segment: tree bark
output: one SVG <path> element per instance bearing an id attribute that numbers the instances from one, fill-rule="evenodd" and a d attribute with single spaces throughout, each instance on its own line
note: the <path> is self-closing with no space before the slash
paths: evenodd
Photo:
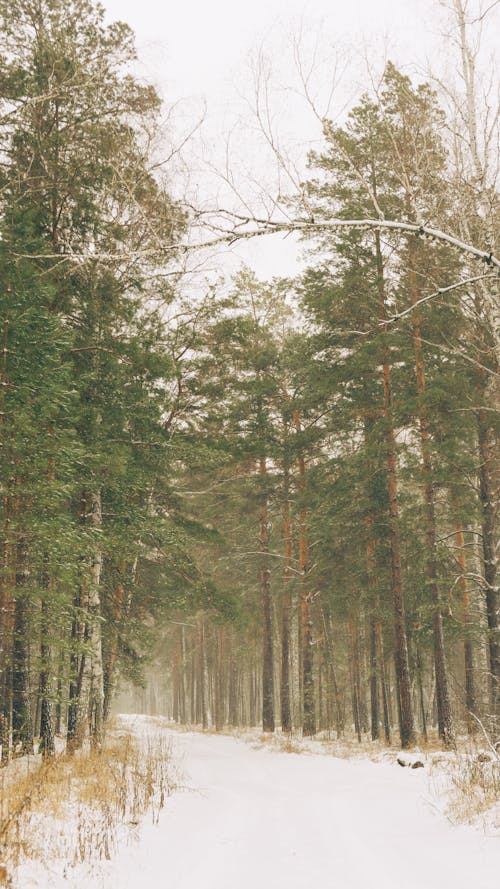
<path id="1" fill-rule="evenodd" d="M 482 508 L 482 535 L 484 566 L 484 579 L 488 632 L 488 644 L 492 711 L 495 716 L 500 716 L 500 594 L 497 578 L 496 527 L 496 517 L 498 498 L 498 487 L 496 477 L 496 442 L 489 427 L 487 411 L 481 409 L 477 412 L 478 426 L 478 440 L 480 456 L 479 478 L 480 482 L 480 497 Z"/>
<path id="2" fill-rule="evenodd" d="M 41 706 L 40 721 L 40 740 L 39 751 L 46 757 L 55 756 L 55 724 L 52 659 L 50 642 L 52 610 L 44 594 L 41 604 L 41 644 L 40 648 L 41 664 L 39 690 Z M 47 586 L 50 594 L 51 588 L 51 582 L 49 579 Z"/>
<path id="3" fill-rule="evenodd" d="M 274 701 L 274 663 L 273 646 L 270 579 L 269 558 L 269 518 L 266 494 L 264 492 L 260 518 L 260 552 L 262 556 L 260 576 L 262 609 L 263 637 L 262 686 L 262 723 L 264 732 L 274 732 L 275 728 Z M 267 465 L 266 458 L 261 458 L 259 462 L 259 472 L 260 477 L 263 483 L 267 474 Z"/>
<path id="4" fill-rule="evenodd" d="M 197 686 L 199 691 L 202 726 L 203 730 L 207 730 L 210 726 L 210 722 L 208 698 L 207 677 L 206 652 L 205 628 L 203 616 L 199 618 L 199 677 Z"/>
<path id="5" fill-rule="evenodd" d="M 328 684 L 329 686 L 328 693 L 331 700 L 333 698 L 335 713 L 335 717 L 337 736 L 341 737 L 344 731 L 344 718 L 342 700 L 337 680 L 333 654 L 333 648 L 328 619 L 322 604 L 321 597 L 318 595 L 318 605 L 319 613 L 323 628 L 328 669 Z"/>
<path id="6" fill-rule="evenodd" d="M 108 720 L 116 683 L 116 661 L 118 650 L 118 644 L 120 624 L 122 618 L 124 602 L 124 583 L 126 568 L 125 560 L 121 559 L 118 571 L 118 577 L 115 587 L 112 605 L 112 614 L 113 618 L 110 630 L 111 638 L 109 644 L 109 650 L 107 656 L 104 661 L 103 688 L 104 693 L 103 716 L 104 723 Z"/>
<path id="7" fill-rule="evenodd" d="M 415 362 L 415 373 L 418 399 L 420 443 L 422 466 L 427 557 L 427 581 L 433 604 L 433 641 L 438 723 L 438 730 L 445 747 L 453 747 L 455 743 L 445 652 L 441 600 L 438 582 L 436 547 L 436 530 L 432 459 L 431 455 L 429 425 L 424 399 L 425 389 L 425 377 L 420 319 L 416 310 L 412 315 L 413 339 Z M 415 306 L 419 299 L 416 272 L 416 259 L 414 246 L 411 242 L 409 249 L 409 260 L 410 264 L 409 275 L 411 304 Z"/>
<path id="8" fill-rule="evenodd" d="M 378 682 L 379 674 L 379 661 L 377 625 L 380 607 L 376 558 L 376 542 L 374 530 L 374 515 L 370 512 L 366 520 L 368 535 L 366 550 L 367 569 L 371 611 L 370 618 L 370 691 L 371 733 L 372 740 L 378 740 L 380 736 L 380 703 Z"/>
<path id="9" fill-rule="evenodd" d="M 391 724 L 388 687 L 385 663 L 384 647 L 382 621 L 379 616 L 376 622 L 377 645 L 378 649 L 380 680 L 382 695 L 382 702 L 384 725 L 384 731 L 385 739 L 387 744 L 391 744 Z"/>
<path id="10" fill-rule="evenodd" d="M 102 747 L 103 737 L 104 693 L 104 678 L 102 649 L 100 586 L 103 559 L 100 547 L 96 542 L 89 572 L 88 584 L 84 589 L 84 596 L 82 600 L 86 623 L 84 636 L 85 650 L 81 658 L 78 677 L 76 700 L 76 718 L 71 744 L 72 749 L 81 748 L 86 734 L 88 725 L 92 747 L 98 750 Z M 84 494 L 83 501 L 86 506 L 86 520 L 95 531 L 102 528 L 102 507 L 100 491 L 91 491 Z"/>
<path id="11" fill-rule="evenodd" d="M 362 740 L 361 711 L 360 680 L 359 655 L 358 624 L 358 615 L 356 610 L 349 621 L 351 677 L 352 705 L 354 725 L 359 744 Z"/>
<path id="12" fill-rule="evenodd" d="M 215 684 L 215 728 L 218 732 L 222 731 L 224 726 L 225 706 L 225 634 L 224 627 L 217 628 L 216 641 L 216 661 Z"/>
<path id="13" fill-rule="evenodd" d="M 396 441 L 393 420 L 393 401 L 391 379 L 391 366 L 389 362 L 389 350 L 385 343 L 382 368 L 384 401 L 383 413 L 386 427 L 385 435 L 386 451 L 386 471 L 388 488 L 391 549 L 391 568 L 395 639 L 395 661 L 398 685 L 398 702 L 400 717 L 400 733 L 401 743 L 404 748 L 411 746 L 415 743 L 415 733 L 411 691 L 410 674 L 401 563 L 401 549 L 397 473 Z M 378 287 L 380 307 L 385 319 L 387 315 L 383 261 L 379 232 L 375 236 Z"/>
<path id="14" fill-rule="evenodd" d="M 2 552 L 0 582 L 0 742 L 2 746 L 2 764 L 6 764 L 10 757 L 11 724 L 12 714 L 12 672 L 13 650 L 14 609 L 13 582 L 9 569 L 10 555 L 9 534 L 11 503 L 11 497 L 6 495 L 3 502 L 4 507 L 2 537 Z"/>
<path id="15" fill-rule="evenodd" d="M 16 588 L 14 610 L 13 671 L 12 678 L 12 733 L 14 750 L 19 743 L 22 755 L 34 753 L 33 725 L 32 720 L 30 686 L 29 653 L 29 628 L 30 600 L 26 588 L 28 577 L 28 559 L 27 542 L 23 535 L 19 535 L 16 548 Z"/>
<path id="16" fill-rule="evenodd" d="M 281 643 L 281 678 L 280 693 L 281 727 L 283 732 L 292 732 L 290 674 L 290 621 L 291 599 L 290 591 L 292 556 L 292 538 L 290 514 L 289 489 L 289 471 L 287 465 L 284 470 L 283 532 L 285 548 L 285 564 L 283 584 L 282 608 Z"/>
<path id="17" fill-rule="evenodd" d="M 300 601 L 300 626 L 302 678 L 302 728 L 304 736 L 314 736 L 316 729 L 314 686 L 313 637 L 312 601 L 309 577 L 310 566 L 309 561 L 309 550 L 307 526 L 307 511 L 303 503 L 299 513 L 298 529 L 299 539 L 299 569 L 302 579 Z M 306 479 L 305 460 L 302 449 L 300 449 L 298 459 L 300 497 L 304 498 L 307 485 Z M 299 414 L 296 409 L 293 413 L 293 420 L 296 431 L 299 435 L 301 431 L 301 423 Z"/>
<path id="18" fill-rule="evenodd" d="M 232 726 L 238 726 L 239 722 L 238 711 L 238 690 L 239 678 L 238 663 L 235 648 L 236 643 L 234 627 L 232 627 L 230 632 L 229 647 L 230 648 L 228 686 L 229 684 L 228 695 L 228 723 Z"/>
<path id="19" fill-rule="evenodd" d="M 460 571 L 459 579 L 461 594 L 463 635 L 464 671 L 465 689 L 465 702 L 468 734 L 475 734 L 476 724 L 473 718 L 477 708 L 475 690 L 473 652 L 471 630 L 470 607 L 470 598 L 467 577 L 467 562 L 464 544 L 464 534 L 462 525 L 459 521 L 456 526 L 455 540 L 457 548 L 457 560 Z"/>

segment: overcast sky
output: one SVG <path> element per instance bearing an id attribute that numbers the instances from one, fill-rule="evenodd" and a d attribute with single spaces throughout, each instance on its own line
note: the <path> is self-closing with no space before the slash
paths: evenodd
<path id="1" fill-rule="evenodd" d="M 119 18 L 129 23 L 136 32 L 141 55 L 155 66 L 155 72 L 165 84 L 170 84 L 176 92 L 209 94 L 218 91 L 239 67 L 249 49 L 268 33 L 280 27 L 286 28 L 299 19 L 314 24 L 323 21 L 324 27 L 332 36 L 352 42 L 365 39 L 371 42 L 387 33 L 401 58 L 412 57 L 428 43 L 428 32 L 431 22 L 424 22 L 432 11 L 432 3 L 426 0 L 290 0 L 176 0 L 172 4 L 161 0 L 105 0 L 104 4 L 111 18 Z"/>
<path id="2" fill-rule="evenodd" d="M 308 0 L 174 0 L 173 4 L 160 0 L 103 0 L 109 19 L 120 19 L 130 24 L 136 34 L 142 73 L 156 83 L 167 104 L 180 99 L 187 100 L 185 117 L 194 119 L 204 99 L 209 109 L 204 131 L 208 144 L 213 143 L 215 156 L 224 144 L 224 131 L 228 125 L 227 109 L 251 79 L 248 73 L 249 57 L 258 45 L 264 44 L 283 81 L 288 78 L 283 50 L 286 33 L 301 27 L 308 34 L 320 34 L 325 45 L 351 47 L 347 54 L 363 56 L 366 50 L 374 60 L 387 54 L 403 68 L 418 63 L 424 66 L 435 44 L 439 23 L 437 16 L 440 0 Z M 276 238 L 265 238 L 238 248 L 238 254 L 264 277 L 295 273 L 297 250 L 292 239 L 278 242 Z M 304 157 L 307 149 L 306 142 L 317 124 L 305 107 L 296 104 L 284 119 L 291 140 L 304 141 Z M 342 96 L 348 97 L 350 87 L 356 93 L 355 80 L 363 66 L 357 63 L 344 79 L 335 111 L 342 105 Z M 221 258 L 221 268 L 227 272 L 226 260 Z M 259 162 L 264 176 L 265 161 Z"/>

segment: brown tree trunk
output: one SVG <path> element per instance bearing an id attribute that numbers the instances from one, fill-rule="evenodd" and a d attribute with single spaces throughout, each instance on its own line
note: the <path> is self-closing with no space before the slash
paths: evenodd
<path id="1" fill-rule="evenodd" d="M 186 667 L 185 644 L 185 629 L 182 624 L 179 628 L 179 637 L 178 641 L 179 647 L 179 702 L 180 720 L 183 725 L 185 725 L 187 720 L 186 713 Z"/>
<path id="2" fill-rule="evenodd" d="M 116 682 L 116 661 L 118 649 L 118 644 L 120 624 L 122 618 L 124 602 L 124 582 L 126 567 L 125 560 L 121 559 L 118 571 L 118 578 L 115 587 L 112 605 L 112 614 L 113 618 L 110 630 L 111 638 L 109 644 L 109 650 L 104 664 L 103 683 L 104 698 L 103 711 L 103 718 L 105 723 L 108 720 Z"/>
<path id="3" fill-rule="evenodd" d="M 194 726 L 199 722 L 197 712 L 197 686 L 196 688 L 197 678 L 196 660 L 195 649 L 195 642 L 192 638 L 191 643 L 190 674 L 190 723 Z"/>
<path id="4" fill-rule="evenodd" d="M 10 756 L 10 746 L 12 707 L 12 672 L 13 650 L 14 607 L 13 586 L 14 580 L 9 569 L 9 557 L 10 553 L 9 538 L 11 499 L 7 494 L 3 501 L 2 553 L 0 579 L 0 742 L 2 746 L 2 764 L 6 763 Z"/>
<path id="5" fill-rule="evenodd" d="M 224 626 L 218 629 L 216 640 L 216 661 L 215 684 L 215 728 L 218 732 L 223 730 L 224 724 L 225 696 L 225 635 Z"/>
<path id="6" fill-rule="evenodd" d="M 64 653 L 60 650 L 58 660 L 57 691 L 55 713 L 55 735 L 61 735 L 62 731 L 62 706 L 63 688 L 64 666 L 65 660 Z"/>
<path id="7" fill-rule="evenodd" d="M 467 726 L 468 734 L 474 734 L 476 727 L 473 716 L 477 708 L 475 694 L 473 651 L 471 634 L 470 603 L 469 589 L 467 579 L 467 563 L 464 545 L 464 536 L 462 524 L 458 522 L 456 526 L 456 533 L 455 538 L 457 549 L 457 560 L 460 570 L 460 576 L 459 580 L 461 593 L 462 608 L 463 641 L 464 663 L 465 699 Z"/>
<path id="8" fill-rule="evenodd" d="M 202 726 L 203 730 L 208 730 L 210 723 L 208 700 L 207 675 L 205 629 L 204 620 L 203 616 L 199 618 L 199 668 L 197 688 L 199 692 Z"/>
<path id="9" fill-rule="evenodd" d="M 67 748 L 70 753 L 74 749 L 77 717 L 77 709 L 80 663 L 79 649 L 83 633 L 83 629 L 79 614 L 84 593 L 83 584 L 73 602 L 73 607 L 74 611 L 71 629 L 71 646 L 69 670 L 69 682 L 67 724 Z"/>
<path id="10" fill-rule="evenodd" d="M 289 495 L 289 474 L 288 467 L 285 467 L 284 499 L 283 506 L 283 531 L 285 547 L 285 564 L 283 586 L 282 607 L 281 644 L 281 678 L 280 691 L 281 727 L 283 732 L 292 732 L 290 673 L 290 618 L 291 602 L 290 589 L 292 558 L 292 540 Z"/>
<path id="11" fill-rule="evenodd" d="M 439 735 L 446 747 L 451 747 L 455 744 L 445 653 L 441 600 L 437 576 L 435 511 L 432 462 L 430 446 L 429 424 L 424 401 L 425 383 L 421 330 L 418 312 L 414 311 L 412 315 L 416 381 L 419 406 L 419 422 L 420 442 L 424 488 L 424 499 L 427 557 L 427 581 L 433 604 L 433 642 L 436 683 L 436 692 Z M 410 242 L 409 254 L 410 268 L 409 274 L 411 303 L 415 305 L 419 298 L 416 274 L 414 243 Z"/>
<path id="12" fill-rule="evenodd" d="M 356 735 L 359 743 L 362 741 L 362 728 L 360 671 L 359 658 L 358 617 L 357 611 L 355 611 L 349 622 L 350 640 L 351 685 L 353 718 Z"/>
<path id="13" fill-rule="evenodd" d="M 100 750 L 103 740 L 104 687 L 102 653 L 101 618 L 100 587 L 103 556 L 100 547 L 96 545 L 89 572 L 89 580 L 84 589 L 82 600 L 86 624 L 84 636 L 87 652 L 82 655 L 79 667 L 76 698 L 75 723 L 70 746 L 73 751 L 82 746 L 88 727 L 92 746 Z M 83 495 L 82 500 L 85 510 L 85 518 L 95 530 L 102 528 L 102 507 L 100 491 L 92 491 Z"/>
<path id="14" fill-rule="evenodd" d="M 500 595 L 497 579 L 496 526 L 496 514 L 498 506 L 498 488 L 496 460 L 496 441 L 489 422 L 488 412 L 481 408 L 477 413 L 480 460 L 479 478 L 480 482 L 480 497 L 482 508 L 482 534 L 484 565 L 484 578 L 488 631 L 488 643 L 492 709 L 495 716 L 500 716 Z"/>
<path id="15" fill-rule="evenodd" d="M 229 670 L 228 711 L 228 723 L 232 726 L 238 726 L 239 722 L 238 707 L 238 691 L 239 679 L 238 662 L 235 649 L 236 645 L 234 626 L 230 632 L 230 637 L 229 641 L 230 645 Z"/>
<path id="16" fill-rule="evenodd" d="M 267 495 L 264 494 L 260 517 L 260 552 L 262 556 L 260 573 L 262 612 L 263 641 L 262 680 L 262 723 L 264 732 L 274 732 L 275 728 L 274 701 L 274 663 L 272 625 L 270 578 L 269 559 L 269 517 L 267 503 Z M 267 467 L 266 458 L 261 458 L 259 462 L 259 472 L 260 478 L 264 483 L 267 473 Z"/>
<path id="17" fill-rule="evenodd" d="M 39 693 L 41 710 L 40 715 L 40 738 L 39 751 L 45 756 L 50 757 L 55 755 L 55 720 L 53 686 L 52 660 L 50 643 L 52 610 L 49 605 L 45 593 L 41 603 L 41 641 L 40 652 L 41 664 L 39 688 Z M 49 593 L 53 591 L 53 584 L 49 578 L 47 585 Z"/>
<path id="18" fill-rule="evenodd" d="M 46 554 L 41 586 L 43 590 L 41 602 L 41 615 L 40 628 L 41 634 L 40 657 L 41 664 L 39 684 L 40 726 L 40 738 L 39 751 L 45 756 L 50 757 L 55 755 L 55 722 L 53 686 L 54 682 L 51 647 L 50 642 L 52 631 L 52 607 L 55 585 L 50 573 L 49 558 Z M 51 486 L 55 480 L 55 462 L 52 456 L 48 459 L 48 481 Z M 49 437 L 54 433 L 49 427 Z"/>
<path id="19" fill-rule="evenodd" d="M 328 681 L 329 687 L 328 692 L 330 700 L 333 700 L 335 713 L 336 730 L 339 738 L 344 732 L 344 718 L 342 700 L 337 680 L 334 662 L 332 641 L 327 618 L 321 601 L 321 597 L 318 595 L 318 607 L 323 629 L 328 669 Z"/>
<path id="20" fill-rule="evenodd" d="M 378 651 L 380 680 L 382 695 L 382 703 L 384 726 L 384 732 L 386 743 L 391 744 L 391 722 L 390 715 L 389 696 L 386 672 L 385 662 L 382 622 L 379 617 L 376 622 L 377 645 Z"/>
<path id="21" fill-rule="evenodd" d="M 371 736 L 372 740 L 378 740 L 380 736 L 380 707 L 378 687 L 378 663 L 377 640 L 377 619 L 373 614 L 370 618 L 370 688 Z"/>
<path id="22" fill-rule="evenodd" d="M 13 606 L 12 585 L 9 581 L 8 573 L 9 561 L 9 534 L 11 499 L 7 491 L 2 498 L 3 513 L 2 532 L 2 543 L 0 581 L 0 742 L 2 749 L 2 765 L 8 761 L 10 754 L 11 701 L 12 684 Z M 3 323 L 2 342 L 2 353 L 0 377 L 0 442 L 6 460 L 4 440 L 5 436 L 5 401 L 8 383 L 7 375 L 9 315 L 6 307 Z"/>
<path id="23" fill-rule="evenodd" d="M 316 728 L 314 689 L 313 636 L 312 601 L 313 597 L 310 588 L 309 573 L 310 569 L 307 524 L 307 512 L 303 503 L 299 513 L 298 531 L 299 535 L 299 571 L 302 577 L 300 601 L 300 630 L 302 677 L 302 727 L 304 736 L 311 736 L 315 734 Z M 306 477 L 304 452 L 300 450 L 298 459 L 300 496 L 304 498 L 306 490 Z M 299 435 L 301 431 L 301 425 L 299 413 L 296 409 L 293 413 L 293 420 L 296 431 Z"/>
<path id="24" fill-rule="evenodd" d="M 371 611 L 370 620 L 370 688 L 371 734 L 372 740 L 377 740 L 380 736 L 380 703 L 378 687 L 379 664 L 377 624 L 380 608 L 376 556 L 376 541 L 374 531 L 374 516 L 370 513 L 366 520 L 368 535 L 366 551 L 367 569 Z"/>
<path id="25" fill-rule="evenodd" d="M 31 754 L 34 750 L 33 729 L 30 694 L 29 647 L 29 629 L 30 601 L 26 588 L 28 577 L 28 560 L 27 543 L 24 537 L 20 535 L 17 542 L 16 553 L 16 586 L 14 610 L 14 628 L 12 682 L 12 726 L 13 746 L 20 745 L 22 754 Z"/>
<path id="26" fill-rule="evenodd" d="M 417 644 L 416 649 L 416 663 L 418 686 L 419 698 L 421 717 L 422 731 L 425 741 L 428 741 L 427 721 L 426 714 L 425 700 L 423 682 L 423 663 L 420 648 Z"/>
<path id="27" fill-rule="evenodd" d="M 386 344 L 384 350 L 382 372 L 383 378 L 385 434 L 386 450 L 386 469 L 388 488 L 391 547 L 391 567 L 395 638 L 395 661 L 398 685 L 398 703 L 400 715 L 400 730 L 401 744 L 405 748 L 415 744 L 415 734 L 412 701 L 404 599 L 401 566 L 401 549 L 397 473 L 396 441 L 393 420 L 393 403 L 391 379 L 391 365 L 389 361 L 389 351 Z M 387 315 L 383 261 L 379 232 L 375 233 L 379 300 L 384 319 Z"/>

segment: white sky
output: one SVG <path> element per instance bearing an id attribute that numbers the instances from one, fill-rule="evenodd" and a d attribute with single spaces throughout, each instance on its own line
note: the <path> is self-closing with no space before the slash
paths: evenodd
<path id="1" fill-rule="evenodd" d="M 345 76 L 336 109 L 337 114 L 344 101 L 359 92 L 359 84 L 366 78 L 365 54 L 378 61 L 386 54 L 403 68 L 419 63 L 424 67 L 431 53 L 439 27 L 440 0 L 305 0 L 175 0 L 171 3 L 157 0 L 103 0 L 109 19 L 125 20 L 135 30 L 142 73 L 156 84 L 167 104 L 182 98 L 180 117 L 184 114 L 186 125 L 199 114 L 204 100 L 209 111 L 203 130 L 204 142 L 218 164 L 224 154 L 225 134 L 232 124 L 236 133 L 236 159 L 241 157 L 241 143 L 253 145 L 243 162 L 235 162 L 240 171 L 247 164 L 271 176 L 271 167 L 243 131 L 235 108 L 238 102 L 241 114 L 241 92 L 251 92 L 249 56 L 260 44 L 266 46 L 282 84 L 287 82 L 288 70 L 283 47 L 287 44 L 286 34 L 300 27 L 315 40 L 318 33 L 325 47 L 340 45 L 349 47 L 347 55 L 353 59 L 352 73 Z M 292 238 L 285 241 L 272 237 L 238 246 L 232 268 L 243 258 L 263 277 L 292 274 L 297 270 L 297 249 Z M 277 113 L 297 151 L 305 158 L 308 140 L 319 135 L 317 123 L 303 103 L 285 111 L 277 107 Z M 219 259 L 224 273 L 232 266 L 226 256 Z M 323 69 L 327 81 L 327 64 Z"/>
<path id="2" fill-rule="evenodd" d="M 110 17 L 127 21 L 136 33 L 141 56 L 154 67 L 156 76 L 179 94 L 216 94 L 238 68 L 251 47 L 272 30 L 276 31 L 281 26 L 285 29 L 298 20 L 314 24 L 323 22 L 324 30 L 330 33 L 333 40 L 338 38 L 354 42 L 369 41 L 388 35 L 392 44 L 397 46 L 400 59 L 406 55 L 414 57 L 416 47 L 424 48 L 428 40 L 428 25 L 425 21 L 432 13 L 432 6 L 439 7 L 439 0 L 326 0 L 211 0 L 175 0 L 171 3 L 158 0 L 105 0 L 104 4 Z"/>

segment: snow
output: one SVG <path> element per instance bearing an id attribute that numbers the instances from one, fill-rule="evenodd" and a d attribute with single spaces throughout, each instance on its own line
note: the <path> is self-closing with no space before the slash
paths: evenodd
<path id="1" fill-rule="evenodd" d="M 146 819 L 136 842 L 127 845 L 111 860 L 90 871 L 80 864 L 59 881 L 26 868 L 21 875 L 23 889 L 179 889 L 253 889 L 261 884 L 274 889 L 312 889 L 316 886 L 336 886 L 340 889 L 473 889 L 500 889 L 500 840 L 475 827 L 452 825 L 440 811 L 433 796 L 426 769 L 402 768 L 395 763 L 339 759 L 324 754 L 280 752 L 227 736 L 165 730 L 172 739 L 174 753 L 183 774 L 182 787 L 168 800 L 157 825 Z M 141 733 L 144 720 L 137 716 L 127 720 L 128 726 Z"/>

